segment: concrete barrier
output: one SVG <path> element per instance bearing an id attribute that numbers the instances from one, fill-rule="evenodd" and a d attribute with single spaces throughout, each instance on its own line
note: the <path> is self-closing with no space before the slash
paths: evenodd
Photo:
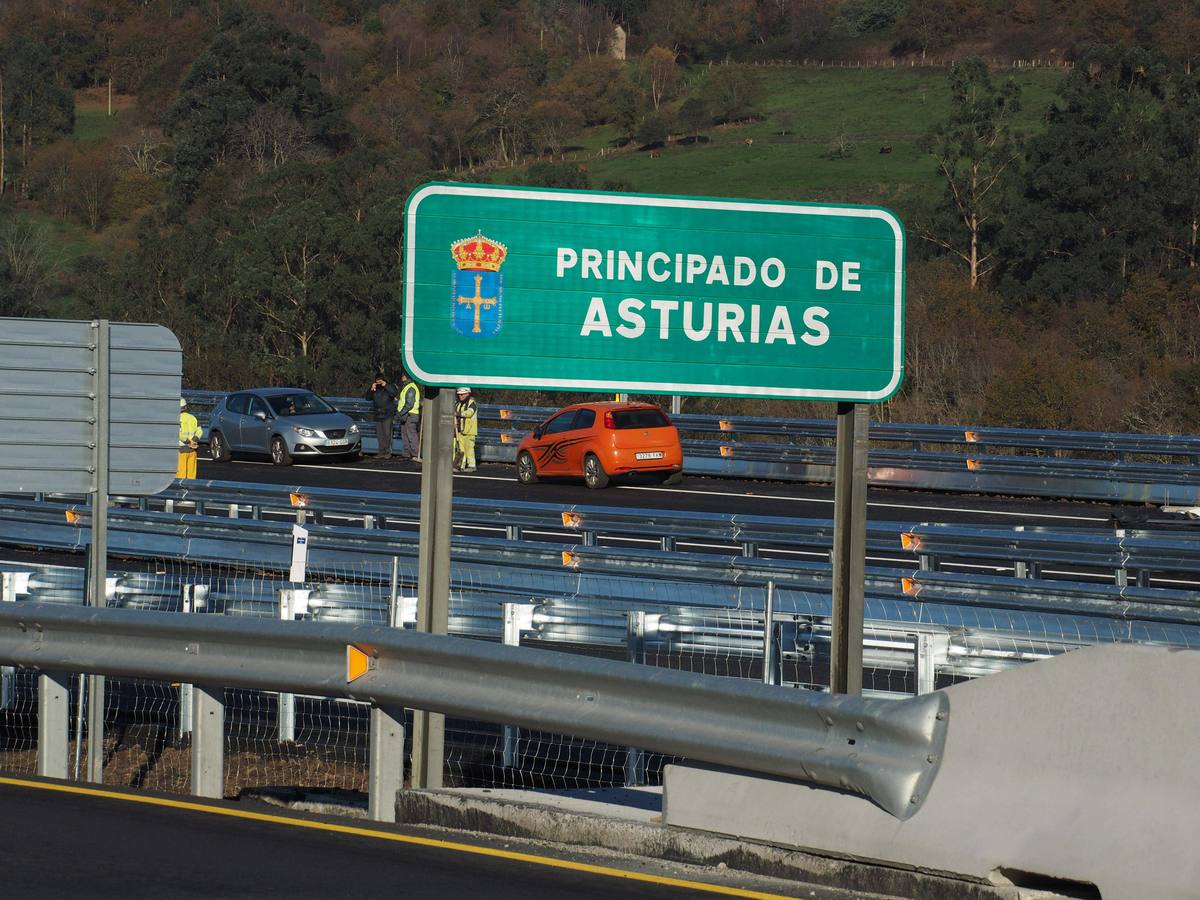
<path id="1" fill-rule="evenodd" d="M 1194 898 L 1200 895 L 1200 767 L 1195 760 L 1200 747 L 1200 652 L 1141 645 L 1115 645 L 1088 648 L 946 689 L 952 710 L 941 772 L 919 812 L 903 823 L 860 797 L 783 781 L 683 766 L 667 768 L 663 817 L 671 825 L 735 835 L 836 856 L 864 859 L 1002 883 L 1055 888 L 1103 898 Z"/>

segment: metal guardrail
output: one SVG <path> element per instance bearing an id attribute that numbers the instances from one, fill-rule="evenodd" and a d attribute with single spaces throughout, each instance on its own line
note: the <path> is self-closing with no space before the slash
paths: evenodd
<path id="1" fill-rule="evenodd" d="M 1111 532 L 1033 528 L 1006 529 L 939 524 L 922 524 L 908 527 L 901 537 L 903 548 L 918 555 L 920 569 L 935 571 L 946 558 L 1005 561 L 1015 565 L 1019 577 L 1038 577 L 1042 568 L 1051 564 L 1070 564 L 1111 571 L 1118 586 L 1128 584 L 1131 579 L 1145 587 L 1151 574 L 1162 573 L 1200 575 L 1200 537 L 1180 533 L 1118 530 Z"/>
<path id="2" fill-rule="evenodd" d="M 921 489 L 1195 506 L 1200 500 L 1200 436 L 1152 435 L 886 423 L 871 423 L 868 477 L 872 484 Z M 826 483 L 832 481 L 834 423 L 828 421 L 686 414 L 673 417 L 683 438 L 686 474 Z M 494 424 L 481 428 L 476 449 L 481 460 L 513 463 L 520 436 L 554 412 L 546 408 L 484 405 L 480 409 L 480 421 Z M 368 402 L 354 398 L 327 398 L 346 413 L 365 420 L 370 414 Z M 189 391 L 184 393 L 201 413 L 225 395 L 221 392 Z M 373 432 L 364 431 L 364 449 L 374 450 Z M 1082 454 L 1104 458 L 1063 458 L 1063 454 Z M 988 449 L 1026 452 L 1010 454 L 988 453 Z"/>
<path id="3" fill-rule="evenodd" d="M 921 570 L 935 570 L 947 563 L 997 561 L 1011 565 L 1019 577 L 1037 577 L 1047 565 L 1064 564 L 1111 572 L 1117 585 L 1134 581 L 1146 587 L 1152 574 L 1200 574 L 1200 533 L 1169 531 L 977 527 L 953 524 L 903 525 L 871 522 L 867 532 L 868 551 L 900 562 L 906 552 L 915 554 Z M 826 559 L 833 541 L 831 520 L 535 503 L 509 501 L 501 507 L 488 500 L 458 498 L 452 512 L 456 525 L 469 530 L 492 530 L 516 541 L 528 532 L 555 539 L 577 535 L 584 546 L 595 546 L 602 538 L 657 545 L 664 551 L 691 544 L 736 548 L 740 556 L 757 557 L 764 551 L 791 551 Z M 114 498 L 116 504 L 148 510 L 187 511 L 230 518 L 294 517 L 318 523 L 352 521 L 377 530 L 416 525 L 419 509 L 419 495 L 212 481 L 182 481 L 155 497 Z M 47 501 L 70 503 L 74 498 L 54 494 Z"/>
<path id="4" fill-rule="evenodd" d="M 458 496 L 452 510 L 455 525 L 468 530 L 491 530 L 514 540 L 528 533 L 570 538 L 576 535 L 585 547 L 607 538 L 655 544 L 668 551 L 685 542 L 733 546 L 744 556 L 758 556 L 762 550 L 781 549 L 800 550 L 828 558 L 834 528 L 830 520 L 666 510 L 647 508 L 618 508 L 577 504 L 568 505 L 515 501 L 499 505 L 490 500 Z M 311 487 L 200 480 L 181 482 L 154 496 L 112 497 L 114 505 L 127 508 L 184 512 L 228 518 L 291 518 L 323 524 L 361 523 L 364 528 L 385 529 L 416 527 L 419 514 L 420 495 Z M 868 547 L 881 552 L 898 553 L 901 525 L 876 522 L 868 526 Z M 46 495 L 46 502 L 79 503 L 84 498 L 65 495 Z"/>
<path id="5" fill-rule="evenodd" d="M 623 609 L 646 609 L 669 604 L 716 608 L 762 608 L 763 586 L 770 582 L 784 590 L 827 596 L 832 584 L 829 564 L 790 559 L 758 559 L 735 554 L 670 552 L 629 547 L 596 547 L 461 536 L 455 538 L 452 560 L 459 583 L 518 598 L 586 596 L 627 605 Z M 144 511 L 111 510 L 110 539 L 114 554 L 145 558 L 164 557 L 285 569 L 290 564 L 291 524 Z M 313 567 L 361 566 L 364 558 L 415 560 L 417 551 L 416 534 L 336 526 L 309 525 L 309 564 Z M 87 509 L 72 509 L 75 524 L 68 523 L 65 508 L 33 502 L 8 500 L 0 505 L 0 543 L 78 551 L 87 545 Z M 888 614 L 917 621 L 988 628 L 994 614 L 967 614 L 972 609 L 1024 609 L 1013 597 L 1052 593 L 1064 582 L 1023 579 L 1014 589 L 1017 593 L 979 590 L 980 601 L 970 604 L 949 599 L 940 614 L 923 605 L 920 610 L 883 605 Z M 1182 606 L 1200 603 L 1200 593 L 1154 588 L 1144 596 L 1128 590 L 1105 610 L 1113 621 L 1137 621 L 1141 604 L 1157 598 L 1164 604 Z M 910 570 L 867 568 L 866 593 L 877 598 L 902 598 L 902 579 L 914 575 Z M 1080 615 L 1080 610 L 1064 599 L 1053 611 L 1064 616 Z M 1100 602 L 1114 599 L 1095 584 L 1093 595 Z M 1191 619 L 1184 616 L 1176 624 L 1189 626 Z M 1027 536 L 1035 532 L 1007 532 Z"/>
<path id="6" fill-rule="evenodd" d="M 197 704 L 209 703 L 194 717 L 195 745 L 213 752 L 219 745 L 206 732 L 225 686 L 345 697 L 395 709 L 406 706 L 624 744 L 863 794 L 900 820 L 917 812 L 937 774 L 948 729 L 949 705 L 945 694 L 934 693 L 900 702 L 784 690 L 743 680 L 719 678 L 587 657 L 502 646 L 381 627 L 251 621 L 108 609 L 77 609 L 45 604 L 0 605 L 0 660 L 46 672 L 66 671 L 187 682 L 214 687 L 197 690 Z M 65 760 L 68 735 L 66 716 L 50 714 L 56 686 L 42 681 L 39 753 Z M 369 659 L 360 677 L 348 681 L 347 659 L 351 646 Z"/>

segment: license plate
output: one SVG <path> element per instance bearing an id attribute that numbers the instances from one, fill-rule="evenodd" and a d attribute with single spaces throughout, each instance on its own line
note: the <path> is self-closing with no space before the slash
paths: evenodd
<path id="1" fill-rule="evenodd" d="M 635 459 L 640 460 L 651 460 L 662 459 L 664 456 L 664 452 L 660 451 L 653 452 L 639 452 L 635 454 Z"/>
<path id="2" fill-rule="evenodd" d="M 327 446 L 347 446 L 349 442 L 348 439 L 328 439 L 326 442 Z"/>

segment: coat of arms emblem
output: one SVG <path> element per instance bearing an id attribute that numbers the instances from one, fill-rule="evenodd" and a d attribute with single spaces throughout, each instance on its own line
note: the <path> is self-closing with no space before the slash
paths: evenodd
<path id="1" fill-rule="evenodd" d="M 457 267 L 452 276 L 452 326 L 457 333 L 469 337 L 480 338 L 495 337 L 502 327 L 502 298 L 503 278 L 499 271 L 507 255 L 506 245 L 486 237 L 479 231 L 476 236 L 455 241 L 451 246 L 451 252 Z"/>

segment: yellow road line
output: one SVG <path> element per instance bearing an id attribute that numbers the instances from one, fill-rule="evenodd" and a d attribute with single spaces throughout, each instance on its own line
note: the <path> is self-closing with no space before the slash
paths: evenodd
<path id="1" fill-rule="evenodd" d="M 372 838 L 406 844 L 437 848 L 605 876 L 736 897 L 776 900 L 787 896 L 648 874 L 524 853 L 401 834 L 372 828 L 308 820 L 273 814 L 215 806 L 193 801 L 129 794 L 70 784 L 41 782 L 0 776 L 0 784 L 78 795 L 104 798 L 288 826 Z"/>

